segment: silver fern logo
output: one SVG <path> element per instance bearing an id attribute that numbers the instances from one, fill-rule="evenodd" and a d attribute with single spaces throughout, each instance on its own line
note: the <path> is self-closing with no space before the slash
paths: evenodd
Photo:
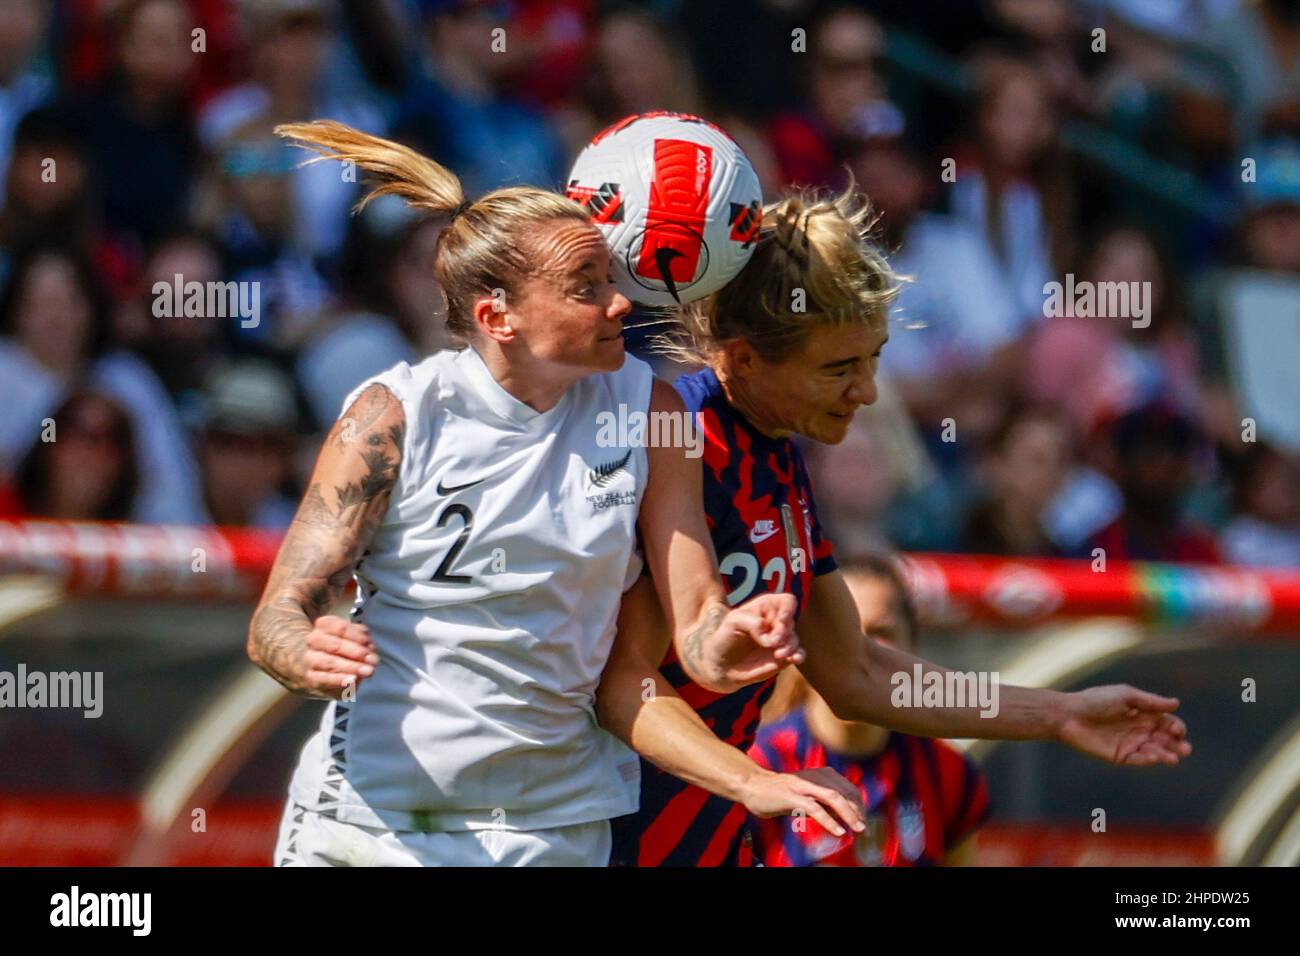
<path id="1" fill-rule="evenodd" d="M 604 488 L 612 482 L 619 472 L 624 471 L 630 459 L 631 451 L 629 450 L 622 458 L 591 468 L 588 473 L 588 484 L 594 488 Z"/>

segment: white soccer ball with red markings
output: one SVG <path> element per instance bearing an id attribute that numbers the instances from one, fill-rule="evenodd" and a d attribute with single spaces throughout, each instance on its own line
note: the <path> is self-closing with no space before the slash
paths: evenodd
<path id="1" fill-rule="evenodd" d="M 566 194 L 586 208 L 609 242 L 618 289 L 631 300 L 645 305 L 669 307 L 697 300 L 719 289 L 738 274 L 751 257 L 761 224 L 762 196 L 758 177 L 742 149 L 720 127 L 689 114 L 656 111 L 627 117 L 598 134 L 579 155 L 569 175 Z"/>

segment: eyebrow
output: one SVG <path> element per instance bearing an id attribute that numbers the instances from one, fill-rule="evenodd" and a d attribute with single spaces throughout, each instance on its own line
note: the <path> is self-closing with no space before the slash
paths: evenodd
<path id="1" fill-rule="evenodd" d="M 569 271 L 568 275 L 576 275 L 597 267 L 598 263 L 594 258 L 589 258 L 584 260 L 579 264 L 575 266 Z"/>
<path id="2" fill-rule="evenodd" d="M 851 356 L 842 359 L 836 360 L 823 364 L 820 368 L 824 370 L 832 370 L 852 365 L 859 361 L 858 356 Z M 882 348 L 888 341 L 888 335 L 882 340 L 877 347 L 877 351 Z"/>

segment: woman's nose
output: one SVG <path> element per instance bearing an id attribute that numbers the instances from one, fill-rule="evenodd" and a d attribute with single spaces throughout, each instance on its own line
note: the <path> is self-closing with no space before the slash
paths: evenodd
<path id="1" fill-rule="evenodd" d="M 873 374 L 869 373 L 863 377 L 855 381 L 849 392 L 849 397 L 860 405 L 871 405 L 875 403 L 878 397 L 878 392 Z"/>
<path id="2" fill-rule="evenodd" d="M 616 317 L 621 320 L 625 318 L 632 310 L 632 304 L 628 298 L 616 290 L 612 297 L 610 306 L 608 313 L 610 317 Z"/>

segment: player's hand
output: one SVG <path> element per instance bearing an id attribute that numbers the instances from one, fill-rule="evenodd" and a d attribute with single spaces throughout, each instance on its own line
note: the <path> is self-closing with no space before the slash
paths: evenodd
<path id="1" fill-rule="evenodd" d="M 805 659 L 794 628 L 796 600 L 792 594 L 763 594 L 731 609 L 712 632 L 704 636 L 702 652 L 703 671 L 708 677 L 708 689 L 725 693 L 773 677 L 786 667 L 800 663 Z"/>
<path id="2" fill-rule="evenodd" d="M 833 769 L 822 767 L 787 773 L 776 773 L 765 770 L 754 775 L 745 785 L 742 801 L 750 813 L 764 818 L 801 813 L 816 820 L 826 830 L 836 836 L 844 836 L 848 829 L 861 834 L 866 828 L 866 812 L 860 790 Z"/>
<path id="3" fill-rule="evenodd" d="M 1148 766 L 1156 764 L 1176 765 L 1193 750 L 1186 738 L 1187 729 L 1184 722 L 1173 714 L 1179 705 L 1178 700 L 1153 694 L 1125 685 L 1110 685 L 1090 688 L 1064 695 L 1066 713 L 1058 731 L 1058 739 L 1084 753 L 1117 765 Z"/>
<path id="4" fill-rule="evenodd" d="M 360 682 L 374 672 L 374 667 L 379 661 L 368 628 L 332 615 L 318 617 L 305 640 L 306 645 L 299 691 L 311 697 L 341 699 L 354 693 Z"/>

